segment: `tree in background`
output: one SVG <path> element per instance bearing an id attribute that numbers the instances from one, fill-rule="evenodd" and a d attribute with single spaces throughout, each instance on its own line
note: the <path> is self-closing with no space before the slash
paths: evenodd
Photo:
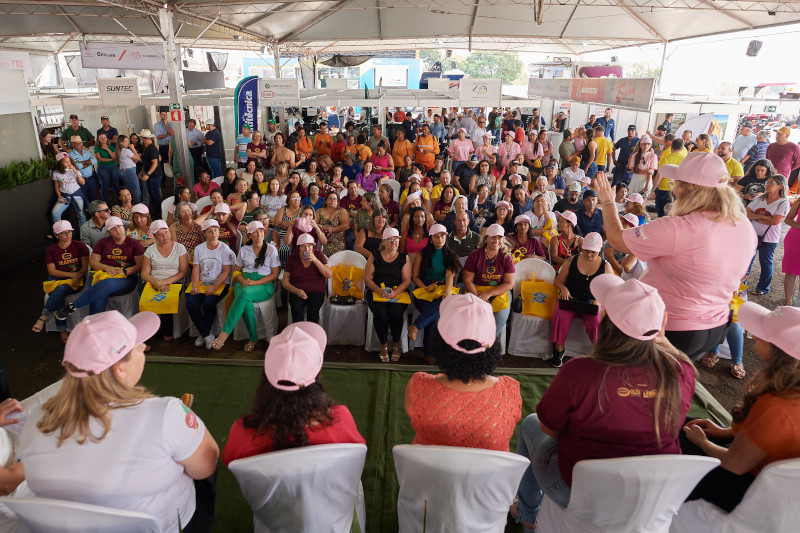
<path id="1" fill-rule="evenodd" d="M 519 78 L 523 70 L 523 63 L 520 59 L 517 53 L 505 52 L 485 52 L 479 51 L 472 53 L 466 58 L 458 62 L 458 67 L 472 78 L 501 78 L 503 83 L 509 85 Z"/>
<path id="2" fill-rule="evenodd" d="M 660 71 L 658 67 L 651 63 L 647 62 L 638 62 L 624 65 L 624 77 L 629 78 L 658 78 Z"/>
<path id="3" fill-rule="evenodd" d="M 430 70 L 434 63 L 442 61 L 444 57 L 440 49 L 423 49 L 419 51 L 419 58 L 423 60 L 426 66 L 426 70 Z"/>

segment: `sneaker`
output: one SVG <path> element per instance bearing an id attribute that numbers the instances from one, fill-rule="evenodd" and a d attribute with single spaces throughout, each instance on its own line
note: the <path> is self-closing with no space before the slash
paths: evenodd
<path id="1" fill-rule="evenodd" d="M 198 336 L 194 344 L 195 347 L 202 347 L 205 343 L 205 338 L 201 335 L 199 336 Z"/>
<path id="2" fill-rule="evenodd" d="M 550 359 L 548 361 L 551 366 L 558 368 L 562 366 L 563 358 L 565 350 L 558 351 L 554 346 L 553 351 L 553 357 Z"/>
<path id="3" fill-rule="evenodd" d="M 65 320 L 69 317 L 71 313 L 75 311 L 75 307 L 71 304 L 67 304 L 67 305 L 57 310 L 53 313 L 56 319 L 61 320 Z"/>
<path id="4" fill-rule="evenodd" d="M 211 350 L 212 349 L 212 345 L 216 338 L 213 334 L 210 334 L 210 335 L 204 338 L 204 340 L 205 346 L 207 350 Z"/>

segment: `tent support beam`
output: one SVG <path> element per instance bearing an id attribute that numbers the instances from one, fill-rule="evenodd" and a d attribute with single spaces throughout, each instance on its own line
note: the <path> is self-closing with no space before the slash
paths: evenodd
<path id="1" fill-rule="evenodd" d="M 663 36 L 654 28 L 648 23 L 633 9 L 623 0 L 619 0 L 619 5 L 632 17 L 641 25 L 646 29 L 653 35 L 659 38 L 661 41 L 665 42 L 668 40 Z"/>
<path id="2" fill-rule="evenodd" d="M 322 14 L 296 28 L 286 35 L 281 38 L 281 42 L 284 42 L 292 38 L 306 30 L 318 24 L 333 14 L 336 13 L 348 4 L 351 0 L 341 0 L 331 9 L 326 11 Z"/>
<path id="3" fill-rule="evenodd" d="M 247 28 L 261 21 L 289 8 L 294 4 L 287 2 L 280 5 L 274 9 L 261 14 L 245 22 L 243 25 L 244 28 Z"/>
<path id="4" fill-rule="evenodd" d="M 469 40 L 468 47 L 469 51 L 472 52 L 472 36 L 474 29 L 478 11 L 479 5 L 479 1 L 476 0 L 473 9 L 468 36 Z"/>
<path id="5" fill-rule="evenodd" d="M 730 12 L 731 11 L 721 9 L 709 0 L 700 0 L 700 2 L 712 8 L 718 12 L 744 25 L 749 29 L 753 29 L 754 27 L 750 22 Z"/>
<path id="6" fill-rule="evenodd" d="M 562 29 L 561 33 L 560 31 L 559 39 L 563 39 L 566 32 L 573 17 L 574 16 L 579 4 L 580 4 L 580 0 L 578 0 L 572 10 Z"/>
<path id="7" fill-rule="evenodd" d="M 141 42 L 149 48 L 160 57 L 164 58 L 163 54 L 154 48 L 148 43 L 143 39 L 135 34 L 131 31 L 116 18 L 112 16 L 112 19 L 133 37 Z M 175 37 L 171 36 L 173 39 Z"/>
<path id="8" fill-rule="evenodd" d="M 69 16 L 66 12 L 61 6 L 57 6 L 57 9 L 62 13 L 73 28 L 78 34 L 82 34 L 83 32 L 77 25 L 71 16 Z"/>
<path id="9" fill-rule="evenodd" d="M 186 47 L 187 49 L 192 47 L 203 36 L 217 21 L 220 17 L 218 15 L 214 20 L 209 23 L 200 33 L 188 47 Z"/>

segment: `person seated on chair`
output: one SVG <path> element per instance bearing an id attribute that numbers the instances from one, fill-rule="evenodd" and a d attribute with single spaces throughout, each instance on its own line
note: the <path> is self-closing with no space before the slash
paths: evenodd
<path id="1" fill-rule="evenodd" d="M 201 223 L 199 224 L 195 221 L 196 209 L 192 209 L 192 204 L 185 202 L 181 202 L 175 206 L 175 211 L 176 215 L 175 222 L 169 225 L 169 229 L 172 241 L 182 244 L 189 255 L 189 260 L 192 260 L 194 250 L 197 245 L 203 242 L 204 238 L 201 228 Z"/>
<path id="2" fill-rule="evenodd" d="M 475 217 L 468 207 L 469 202 L 467 197 L 462 195 L 457 195 L 453 201 L 451 210 L 446 215 L 442 223 L 449 231 L 453 231 L 455 228 L 455 218 L 458 213 L 462 212 L 466 212 L 470 221 L 470 229 L 475 232 L 479 232 L 480 231 L 475 222 Z"/>
<path id="3" fill-rule="evenodd" d="M 56 243 L 48 247 L 45 253 L 48 276 L 48 281 L 70 281 L 59 285 L 51 291 L 40 316 L 31 330 L 35 333 L 40 333 L 45 330 L 48 313 L 52 313 L 64 306 L 66 296 L 77 293 L 82 286 L 88 268 L 89 258 L 89 251 L 87 246 L 79 240 L 72 240 L 73 230 L 70 221 L 60 220 L 53 225 L 53 234 L 57 239 Z M 63 343 L 67 341 L 69 335 L 66 329 L 66 321 L 56 319 L 56 325 Z"/>
<path id="4" fill-rule="evenodd" d="M 426 218 L 428 227 L 435 225 L 435 220 L 430 212 L 426 207 L 421 190 L 417 190 L 408 195 L 406 202 L 402 209 L 401 226 L 400 232 L 405 234 L 411 222 L 410 211 L 415 208 L 420 207 L 424 209 L 426 213 Z M 414 184 L 415 189 L 418 185 Z"/>
<path id="5" fill-rule="evenodd" d="M 279 450 L 326 444 L 347 443 L 366 444 L 365 439 L 359 433 L 351 413 L 345 405 L 336 405 L 331 397 L 326 394 L 320 374 L 327 337 L 322 326 L 308 322 L 297 322 L 288 326 L 280 333 L 272 338 L 264 357 L 264 372 L 248 413 L 234 422 L 230 430 L 227 442 L 222 453 L 222 462 L 227 465 L 234 460 Z"/>
<path id="6" fill-rule="evenodd" d="M 202 421 L 179 398 L 155 396 L 138 383 L 145 364 L 145 343 L 159 328 L 158 316 L 150 312 L 139 313 L 128 320 L 118 311 L 109 311 L 87 317 L 77 325 L 66 345 L 62 364 L 67 370 L 56 396 L 29 411 L 17 450 L 25 478 L 36 496 L 149 514 L 155 518 L 164 532 L 210 532 L 213 520 L 218 446 Z"/>
<path id="7" fill-rule="evenodd" d="M 539 238 L 536 237 L 531 229 L 530 218 L 525 215 L 520 215 L 515 218 L 514 222 L 515 232 L 506 236 L 506 241 L 511 250 L 512 256 L 518 255 L 520 260 L 528 258 L 535 258 L 547 261 L 547 253 Z"/>
<path id="8" fill-rule="evenodd" d="M 753 302 L 746 302 L 739 308 L 738 317 L 740 325 L 752 334 L 757 355 L 766 365 L 751 379 L 745 390 L 743 401 L 732 410 L 733 425 L 729 428 L 721 428 L 709 420 L 689 419 L 684 428 L 681 444 L 684 454 L 705 455 L 719 459 L 722 464 L 710 472 L 701 480 L 687 499 L 692 500 L 703 499 L 730 513 L 741 501 L 750 486 L 763 468 L 772 462 L 800 457 L 800 342 L 800 309 L 786 306 L 771 311 Z"/>
<path id="9" fill-rule="evenodd" d="M 156 220 L 151 224 L 150 232 L 155 238 L 155 246 L 148 247 L 144 254 L 141 271 L 141 278 L 143 282 L 149 283 L 157 292 L 170 290 L 170 284 L 181 284 L 189 272 L 189 256 L 186 248 L 183 244 L 173 241 L 167 223 L 162 220 Z M 161 325 L 160 331 L 165 341 L 173 341 L 173 314 L 159 314 Z"/>
<path id="10" fill-rule="evenodd" d="M 467 447 L 509 452 L 509 443 L 521 414 L 522 403 L 519 382 L 509 376 L 493 377 L 492 373 L 502 356 L 496 332 L 491 305 L 474 294 L 450 295 L 440 304 L 438 324 L 432 330 L 432 345 L 441 374 L 435 375 L 419 372 L 413 374 L 406 387 L 404 405 L 415 433 L 413 444 Z M 487 416 L 486 407 L 491 405 L 491 415 Z"/>
<path id="11" fill-rule="evenodd" d="M 99 241 L 92 251 L 89 262 L 90 267 L 97 272 L 95 278 L 101 271 L 106 277 L 95 282 L 73 302 L 55 311 L 54 316 L 59 320 L 64 320 L 76 309 L 85 305 L 90 305 L 89 314 L 95 314 L 105 311 L 109 297 L 127 294 L 136 289 L 138 277 L 143 261 L 144 248 L 140 242 L 126 235 L 122 220 L 117 217 L 109 217 L 105 222 L 105 227 L 110 235 Z"/>
<path id="12" fill-rule="evenodd" d="M 583 242 L 583 238 L 577 232 L 577 217 L 573 211 L 565 211 L 562 213 L 557 211 L 555 212 L 557 223 L 558 235 L 550 241 L 549 249 L 551 262 L 555 270 L 558 272 L 565 261 L 571 257 L 579 255 Z"/>
<path id="13" fill-rule="evenodd" d="M 509 293 L 513 286 L 515 275 L 515 268 L 512 256 L 505 241 L 505 232 L 502 226 L 493 223 L 487 230 L 478 248 L 468 256 L 463 269 L 463 281 L 466 291 L 485 301 L 492 303 L 494 310 L 494 320 L 498 337 L 503 332 L 510 313 L 510 298 Z"/>
<path id="14" fill-rule="evenodd" d="M 177 206 L 182 202 L 187 203 L 191 208 L 193 218 L 197 216 L 199 211 L 196 205 L 192 201 L 192 194 L 190 189 L 186 186 L 178 185 L 175 190 L 174 200 L 173 204 L 168 207 L 167 224 L 170 225 L 178 219 L 175 216 Z"/>
<path id="15" fill-rule="evenodd" d="M 604 255 L 614 271 L 614 273 L 621 276 L 624 281 L 634 277 L 638 280 L 645 271 L 647 267 L 646 263 L 637 259 L 633 253 L 627 254 L 614 249 L 609 244 L 605 243 L 604 250 Z M 624 230 L 640 226 L 640 219 L 633 213 L 620 214 L 621 222 Z"/>
<path id="16" fill-rule="evenodd" d="M 379 207 L 373 214 L 369 221 L 369 225 L 358 233 L 355 240 L 354 251 L 358 252 L 367 259 L 371 256 L 378 252 L 382 242 L 384 230 L 389 227 L 387 214 L 385 209 Z"/>
<path id="17" fill-rule="evenodd" d="M 634 214 L 639 220 L 637 226 L 651 221 L 651 219 L 645 208 L 645 198 L 640 194 L 634 193 L 627 197 L 625 204 L 625 208 L 623 214 Z"/>
<path id="18" fill-rule="evenodd" d="M 149 212 L 149 208 L 144 204 L 136 204 L 131 209 L 131 223 L 126 231 L 126 235 L 140 242 L 145 249 L 156 241 L 150 233 L 150 226 L 152 219 Z"/>
<path id="19" fill-rule="evenodd" d="M 494 224 L 500 225 L 504 229 L 505 233 L 511 233 L 514 229 L 512 211 L 512 207 L 510 203 L 504 200 L 500 200 L 495 206 L 495 211 L 489 216 L 481 229 L 481 234 L 485 235 L 489 227 Z"/>
<path id="20" fill-rule="evenodd" d="M 63 213 L 72 205 L 78 222 L 79 228 L 87 222 L 84 211 L 88 203 L 82 187 L 86 182 L 70 157 L 66 152 L 60 152 L 56 156 L 56 167 L 52 173 L 52 178 L 57 200 L 51 211 L 54 223 L 60 221 Z"/>
<path id="21" fill-rule="evenodd" d="M 695 388 L 696 371 L 687 356 L 672 346 L 663 334 L 666 316 L 664 303 L 656 289 L 637 280 L 623 281 L 614 274 L 601 274 L 592 280 L 590 290 L 604 307 L 596 344 L 589 355 L 570 360 L 556 374 L 536 408 L 522 423 L 516 452 L 532 461 L 522 478 L 518 491 L 518 502 L 511 507 L 512 516 L 524 525 L 526 533 L 534 529 L 544 491 L 551 500 L 564 508 L 569 503 L 574 465 L 582 460 L 680 453 L 679 436 L 681 425 L 690 407 Z"/>
<path id="22" fill-rule="evenodd" d="M 252 221 L 246 226 L 246 233 L 250 243 L 242 246 L 236 258 L 233 276 L 234 288 L 234 299 L 229 310 L 222 330 L 212 344 L 213 350 L 220 350 L 233 331 L 240 318 L 243 318 L 248 334 L 248 341 L 243 348 L 245 352 L 252 353 L 255 349 L 258 338 L 258 327 L 253 304 L 267 300 L 273 296 L 275 289 L 273 281 L 277 279 L 280 269 L 278 253 L 274 245 L 265 241 L 266 230 L 262 222 Z"/>
<path id="23" fill-rule="evenodd" d="M 613 269 L 603 257 L 602 253 L 603 243 L 602 237 L 597 233 L 590 233 L 584 237 L 579 255 L 568 258 L 562 265 L 554 282 L 555 287 L 560 291 L 556 305 L 554 309 L 552 321 L 552 333 L 553 357 L 549 361 L 551 365 L 557 368 L 561 366 L 565 350 L 564 346 L 572 320 L 577 316 L 581 316 L 584 321 L 586 331 L 592 344 L 596 343 L 601 316 L 596 305 L 596 299 L 592 293 L 590 287 L 591 280 L 604 273 L 613 273 Z M 577 302 L 584 304 L 595 304 L 594 309 L 588 309 L 584 312 L 562 309 L 560 304 L 561 300 Z"/>
<path id="24" fill-rule="evenodd" d="M 326 291 L 326 280 L 332 278 L 332 270 L 329 265 L 326 257 L 316 245 L 314 238 L 310 233 L 303 233 L 296 239 L 296 251 L 291 253 L 285 264 L 282 286 L 289 294 L 289 305 L 293 322 L 302 322 L 307 312 L 307 322 L 319 323 L 320 310 L 324 302 Z"/>
<path id="25" fill-rule="evenodd" d="M 207 238 L 202 228 L 206 220 L 214 220 L 218 223 L 219 233 L 219 240 L 228 246 L 234 254 L 238 253 L 238 249 L 239 233 L 237 221 L 231 210 L 230 206 L 224 202 L 219 202 L 214 206 L 212 210 L 201 215 L 193 221 L 201 228 L 202 234 Z M 268 238 L 267 242 L 272 242 Z"/>

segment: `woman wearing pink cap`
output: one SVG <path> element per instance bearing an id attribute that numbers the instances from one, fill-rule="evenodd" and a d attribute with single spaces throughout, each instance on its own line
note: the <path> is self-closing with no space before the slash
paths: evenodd
<path id="1" fill-rule="evenodd" d="M 244 351 L 250 353 L 254 351 L 258 338 L 258 330 L 253 303 L 267 300 L 273 296 L 275 288 L 273 281 L 279 276 L 280 264 L 277 251 L 273 245 L 265 241 L 266 231 L 261 222 L 253 221 L 248 224 L 246 229 L 249 244 L 242 246 L 236 258 L 232 280 L 234 289 L 234 300 L 229 310 L 222 330 L 212 344 L 213 349 L 220 350 L 241 317 L 244 321 L 248 332 L 248 341 L 244 347 Z"/>
<path id="2" fill-rule="evenodd" d="M 312 206 L 306 205 L 301 208 L 299 215 L 296 219 L 292 220 L 290 230 L 285 233 L 281 245 L 290 246 L 289 254 L 297 252 L 298 248 L 297 240 L 303 235 L 309 235 L 314 243 L 315 249 L 321 250 L 323 246 L 327 244 L 327 237 L 322 229 L 317 223 L 315 219 L 315 211 Z"/>
<path id="3" fill-rule="evenodd" d="M 79 227 L 86 223 L 84 209 L 89 205 L 82 188 L 86 181 L 81 175 L 68 153 L 62 152 L 56 155 L 56 168 L 53 172 L 53 183 L 58 200 L 52 209 L 52 217 L 54 222 L 60 221 L 63 214 L 71 204 L 77 216 Z"/>
<path id="4" fill-rule="evenodd" d="M 758 356 L 766 364 L 749 382 L 742 402 L 732 410 L 733 425 L 729 428 L 721 428 L 709 420 L 689 420 L 683 430 L 687 441 L 682 441 L 683 453 L 705 455 L 719 459 L 722 463 L 703 478 L 687 500 L 704 499 L 731 513 L 762 469 L 773 462 L 800 457 L 800 331 L 800 309 L 792 307 L 780 307 L 773 312 L 752 302 L 746 302 L 739 308 L 738 317 L 741 325 L 752 334 Z"/>
<path id="5" fill-rule="evenodd" d="M 150 226 L 152 219 L 149 212 L 149 208 L 144 204 L 136 204 L 131 209 L 131 223 L 126 231 L 126 235 L 140 242 L 145 249 L 155 242 L 153 237 L 150 233 Z"/>
<path id="6" fill-rule="evenodd" d="M 663 165 L 659 171 L 665 177 L 675 181 L 673 192 L 675 199 L 670 215 L 641 226 L 623 231 L 619 217 L 614 208 L 614 192 L 602 175 L 593 181 L 603 207 L 604 230 L 610 246 L 623 253 L 632 253 L 649 266 L 641 280 L 657 288 L 668 309 L 667 336 L 674 345 L 695 360 L 722 342 L 731 314 L 729 304 L 747 270 L 756 247 L 756 235 L 747 219 L 740 198 L 729 185 L 726 164 L 715 154 L 705 152 L 693 153 L 684 159 L 680 166 Z"/>
<path id="7" fill-rule="evenodd" d="M 519 382 L 508 376 L 494 377 L 492 373 L 502 356 L 492 317 L 492 306 L 472 294 L 450 296 L 439 305 L 440 316 L 436 327 L 431 329 L 431 342 L 441 374 L 435 375 L 419 372 L 413 374 L 406 387 L 405 408 L 415 433 L 413 444 L 467 447 L 503 451 L 509 451 L 509 443 L 521 414 L 521 399 Z M 491 415 L 487 416 L 487 406 L 491 406 Z"/>
<path id="8" fill-rule="evenodd" d="M 555 270 L 558 271 L 566 260 L 571 257 L 579 255 L 583 241 L 583 237 L 577 234 L 576 230 L 577 226 L 577 217 L 573 211 L 566 211 L 562 213 L 555 211 L 557 223 L 558 235 L 550 241 L 550 256 L 551 262 Z"/>
<path id="9" fill-rule="evenodd" d="M 189 272 L 189 257 L 186 247 L 182 244 L 172 240 L 169 229 L 166 222 L 162 220 L 156 220 L 151 225 L 150 232 L 155 238 L 155 245 L 147 248 L 144 254 L 141 272 L 142 281 L 150 284 L 157 291 L 164 291 L 169 290 L 170 284 L 181 283 Z M 161 326 L 160 331 L 165 341 L 173 341 L 173 314 L 160 314 Z"/>
<path id="10" fill-rule="evenodd" d="M 48 281 L 60 281 L 67 282 L 58 285 L 51 291 L 40 316 L 32 328 L 33 333 L 41 333 L 45 328 L 48 313 L 52 313 L 64 306 L 66 296 L 76 293 L 83 284 L 89 263 L 89 249 L 81 240 L 72 240 L 73 228 L 69 221 L 58 221 L 53 226 L 53 234 L 57 237 L 57 242 L 47 248 L 45 253 L 48 276 Z M 69 335 L 66 330 L 66 320 L 56 319 L 56 324 L 60 334 L 62 342 L 66 342 Z"/>
<path id="11" fill-rule="evenodd" d="M 658 167 L 658 157 L 652 149 L 652 139 L 647 135 L 643 135 L 630 157 L 627 165 L 632 174 L 631 180 L 629 186 L 630 193 L 641 193 L 645 198 L 649 196 L 653 186 L 653 176 Z"/>
<path id="12" fill-rule="evenodd" d="M 454 171 L 462 164 L 466 163 L 469 159 L 470 155 L 474 152 L 474 146 L 471 140 L 467 139 L 467 131 L 463 128 L 459 128 L 457 134 L 458 135 L 457 139 L 451 140 L 447 150 L 453 160 L 452 170 Z"/>
<path id="13" fill-rule="evenodd" d="M 613 274 L 601 274 L 592 280 L 590 290 L 605 309 L 595 346 L 588 356 L 570 360 L 557 373 L 536 407 L 536 412 L 523 420 L 516 452 L 530 459 L 531 465 L 522 478 L 518 491 L 518 500 L 510 512 L 529 532 L 534 529 L 543 493 L 563 508 L 569 503 L 574 465 L 582 460 L 680 453 L 679 435 L 681 426 L 690 407 L 695 387 L 695 369 L 687 357 L 670 345 L 664 336 L 665 305 L 655 289 L 636 280 L 623 281 Z"/>
<path id="14" fill-rule="evenodd" d="M 481 229 L 481 234 L 485 235 L 488 229 L 491 225 L 496 224 L 502 227 L 505 233 L 509 233 L 512 232 L 514 227 L 513 222 L 512 207 L 510 203 L 504 200 L 502 200 L 496 203 L 494 213 L 489 216 Z"/>
<path id="15" fill-rule="evenodd" d="M 289 305 L 293 322 L 300 322 L 304 320 L 315 323 L 319 323 L 319 312 L 324 302 L 326 291 L 326 280 L 332 278 L 332 270 L 328 263 L 327 258 L 317 246 L 311 234 L 305 233 L 298 237 L 296 244 L 297 251 L 292 253 L 286 261 L 282 286 L 289 294 Z"/>
<path id="16" fill-rule="evenodd" d="M 535 258 L 547 261 L 547 253 L 540 241 L 531 229 L 530 218 L 524 214 L 516 217 L 514 221 L 515 232 L 506 236 L 506 240 L 511 250 L 512 255 L 519 256 L 520 259 Z"/>
<path id="17" fill-rule="evenodd" d="M 333 399 L 326 394 L 320 375 L 323 361 L 323 353 L 327 343 L 326 333 L 321 326 L 307 322 L 297 322 L 288 326 L 280 333 L 272 338 L 264 357 L 264 371 L 249 412 L 232 425 L 222 456 L 222 462 L 227 465 L 234 460 L 279 450 L 326 444 L 345 443 L 367 443 L 359 433 L 351 413 L 345 405 L 336 405 Z"/>
<path id="18" fill-rule="evenodd" d="M 62 363 L 67 372 L 56 395 L 30 411 L 17 450 L 29 486 L 39 496 L 144 513 L 155 517 L 163 532 L 209 532 L 213 521 L 215 473 L 219 449 L 203 422 L 177 398 L 155 396 L 138 384 L 145 364 L 145 342 L 159 327 L 158 316 L 150 312 L 139 313 L 127 321 L 117 310 L 89 316 L 78 324 L 66 346 Z"/>
<path id="19" fill-rule="evenodd" d="M 219 229 L 219 240 L 227 245 L 234 253 L 238 252 L 238 246 L 239 234 L 237 220 L 232 214 L 230 206 L 224 202 L 220 202 L 214 206 L 212 210 L 201 215 L 195 219 L 195 223 L 201 227 L 201 232 L 204 225 L 207 220 L 214 220 L 218 223 Z M 218 193 L 214 192 L 212 198 Z"/>
<path id="20" fill-rule="evenodd" d="M 515 132 L 509 130 L 505 133 L 504 142 L 500 144 L 496 155 L 498 158 L 498 164 L 508 167 L 511 161 L 515 160 L 517 156 L 522 152 L 520 145 L 515 142 L 514 141 Z"/>
<path id="21" fill-rule="evenodd" d="M 633 214 L 639 219 L 637 226 L 651 221 L 651 219 L 645 208 L 645 199 L 640 193 L 633 193 L 625 200 L 625 208 L 623 214 Z M 615 202 L 616 204 L 616 197 Z"/>

